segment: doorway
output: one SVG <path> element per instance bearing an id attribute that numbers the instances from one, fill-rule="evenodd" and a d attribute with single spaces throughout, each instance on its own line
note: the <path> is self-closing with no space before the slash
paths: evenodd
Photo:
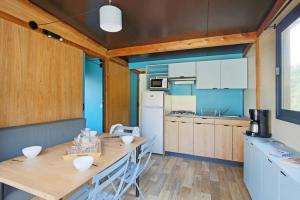
<path id="1" fill-rule="evenodd" d="M 104 63 L 98 58 L 93 57 L 86 55 L 84 61 L 84 116 L 86 120 L 86 127 L 90 128 L 99 132 L 103 132 L 103 125 L 104 123 L 103 116 L 103 65 Z"/>

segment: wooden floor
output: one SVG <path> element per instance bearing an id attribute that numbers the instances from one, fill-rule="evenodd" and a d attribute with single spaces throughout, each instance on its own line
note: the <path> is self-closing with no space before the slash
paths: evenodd
<path id="1" fill-rule="evenodd" d="M 251 200 L 243 182 L 242 175 L 243 177 L 243 169 L 239 167 L 235 167 L 219 164 L 191 160 L 187 159 L 172 157 L 165 157 L 154 155 L 150 164 L 152 166 L 141 176 L 141 187 L 147 200 L 159 199 L 160 200 L 175 200 L 173 199 L 198 200 Z M 127 200 L 134 199 L 139 199 L 134 197 L 134 188 L 123 199 Z"/>

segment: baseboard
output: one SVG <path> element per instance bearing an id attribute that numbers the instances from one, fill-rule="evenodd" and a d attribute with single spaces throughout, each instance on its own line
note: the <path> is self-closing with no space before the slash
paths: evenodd
<path id="1" fill-rule="evenodd" d="M 210 162 L 214 163 L 227 165 L 232 166 L 239 167 L 243 167 L 243 163 L 241 162 L 232 161 L 220 159 L 214 158 L 205 157 L 192 155 L 188 154 L 184 154 L 180 153 L 170 152 L 166 151 L 165 154 L 165 156 L 169 156 L 176 157 L 184 158 L 194 160 L 196 160 Z"/>

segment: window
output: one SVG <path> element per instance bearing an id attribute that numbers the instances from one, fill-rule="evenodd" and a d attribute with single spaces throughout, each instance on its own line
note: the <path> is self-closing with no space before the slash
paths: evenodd
<path id="1" fill-rule="evenodd" d="M 300 4 L 295 9 L 284 18 L 277 27 L 276 34 L 276 60 L 277 64 L 276 73 L 276 114 L 277 118 L 283 120 L 295 123 L 300 124 Z"/>

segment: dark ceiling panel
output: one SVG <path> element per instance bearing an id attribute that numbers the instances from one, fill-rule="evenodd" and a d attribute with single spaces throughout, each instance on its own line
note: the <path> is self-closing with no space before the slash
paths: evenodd
<path id="1" fill-rule="evenodd" d="M 271 8 L 275 1 L 273 0 L 209 0 L 210 7 L 209 12 L 208 35 L 211 36 L 229 34 L 245 32 L 251 32 L 257 30 L 264 17 Z"/>
<path id="2" fill-rule="evenodd" d="M 199 37 L 210 35 L 217 35 L 255 31 L 265 15 L 276 0 L 177 0 L 112 0 L 112 4 L 117 6 L 123 11 L 123 30 L 117 33 L 107 33 L 100 29 L 99 24 L 99 8 L 103 5 L 107 4 L 109 0 L 30 0 L 35 4 L 82 32 L 109 49 L 140 45 Z M 42 27 L 47 29 L 47 26 Z"/>

